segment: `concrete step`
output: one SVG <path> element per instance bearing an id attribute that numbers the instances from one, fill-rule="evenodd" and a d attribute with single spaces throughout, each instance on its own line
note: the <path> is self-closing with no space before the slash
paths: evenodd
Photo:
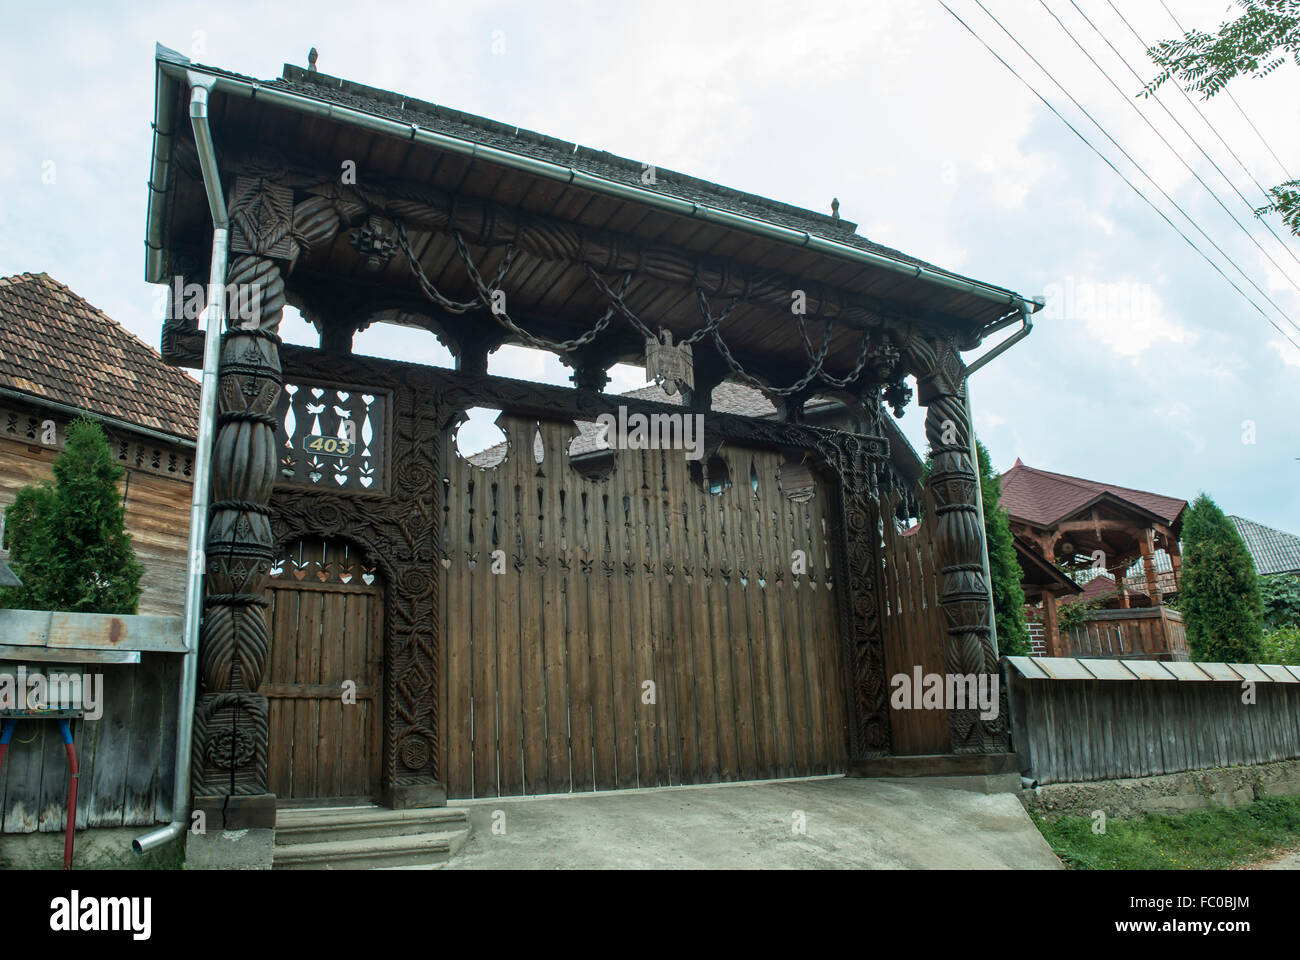
<path id="1" fill-rule="evenodd" d="M 306 869 L 359 869 L 432 867 L 449 859 L 459 847 L 455 833 L 439 833 L 392 836 L 277 845 L 274 856 L 273 870 Z"/>
<path id="2" fill-rule="evenodd" d="M 395 810 L 374 806 L 307 808 L 288 808 L 278 811 L 275 837 L 277 847 L 298 844 L 426 834 L 455 833 L 469 830 L 469 814 L 465 809 L 445 807 Z"/>

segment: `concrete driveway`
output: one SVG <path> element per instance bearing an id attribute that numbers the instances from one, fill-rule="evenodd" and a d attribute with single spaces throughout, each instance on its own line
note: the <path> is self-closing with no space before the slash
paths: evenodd
<path id="1" fill-rule="evenodd" d="M 929 784 L 923 780 L 889 781 L 830 778 L 682 787 L 527 798 L 510 798 L 451 802 L 469 809 L 474 830 L 464 850 L 442 869 L 917 869 L 950 868 L 1062 869 L 1061 864 L 1013 794 L 977 792 Z"/>

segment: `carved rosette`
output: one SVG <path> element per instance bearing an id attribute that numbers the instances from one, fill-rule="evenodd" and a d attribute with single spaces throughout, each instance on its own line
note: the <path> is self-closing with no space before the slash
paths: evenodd
<path id="1" fill-rule="evenodd" d="M 989 592 L 983 569 L 984 536 L 979 519 L 977 466 L 970 457 L 971 430 L 965 406 L 965 370 L 953 340 L 914 341 L 910 345 L 921 392 L 921 402 L 927 404 L 926 431 L 932 465 L 929 486 L 936 512 L 936 547 L 940 558 L 942 582 L 941 602 L 946 626 L 945 670 L 956 675 L 997 675 L 997 660 L 989 630 Z M 1006 719 L 1001 713 L 994 720 L 982 721 L 976 708 L 948 711 L 953 753 L 996 753 L 1007 750 Z"/>

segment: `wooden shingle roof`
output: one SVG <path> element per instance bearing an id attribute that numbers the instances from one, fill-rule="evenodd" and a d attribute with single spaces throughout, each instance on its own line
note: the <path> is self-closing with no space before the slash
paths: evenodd
<path id="1" fill-rule="evenodd" d="M 1258 574 L 1267 576 L 1272 574 L 1300 572 L 1300 537 L 1233 515 L 1229 517 L 1245 544 L 1252 557 Z"/>
<path id="2" fill-rule="evenodd" d="M 158 352 L 64 285 L 44 274 L 27 273 L 0 279 L 0 386 L 176 437 L 193 439 L 196 432 L 200 387 L 185 371 L 165 364 Z"/>

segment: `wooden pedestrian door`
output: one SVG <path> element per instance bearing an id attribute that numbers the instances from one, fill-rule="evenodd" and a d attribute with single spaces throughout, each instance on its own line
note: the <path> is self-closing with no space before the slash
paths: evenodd
<path id="1" fill-rule="evenodd" d="M 443 548 L 441 719 L 444 781 L 450 798 L 553 793 L 838 773 L 846 768 L 847 713 L 837 605 L 830 563 L 831 488 L 773 451 L 728 446 L 706 461 L 687 461 L 680 450 L 618 450 L 604 464 L 569 460 L 574 425 L 502 415 L 497 421 L 508 437 L 508 455 L 492 469 L 481 469 L 448 450 Z"/>
<path id="2" fill-rule="evenodd" d="M 383 608 L 382 584 L 348 545 L 316 539 L 296 542 L 276 564 L 268 581 L 272 637 L 269 676 L 260 689 L 269 699 L 269 788 L 279 799 L 370 798 L 378 794 L 380 768 Z"/>

